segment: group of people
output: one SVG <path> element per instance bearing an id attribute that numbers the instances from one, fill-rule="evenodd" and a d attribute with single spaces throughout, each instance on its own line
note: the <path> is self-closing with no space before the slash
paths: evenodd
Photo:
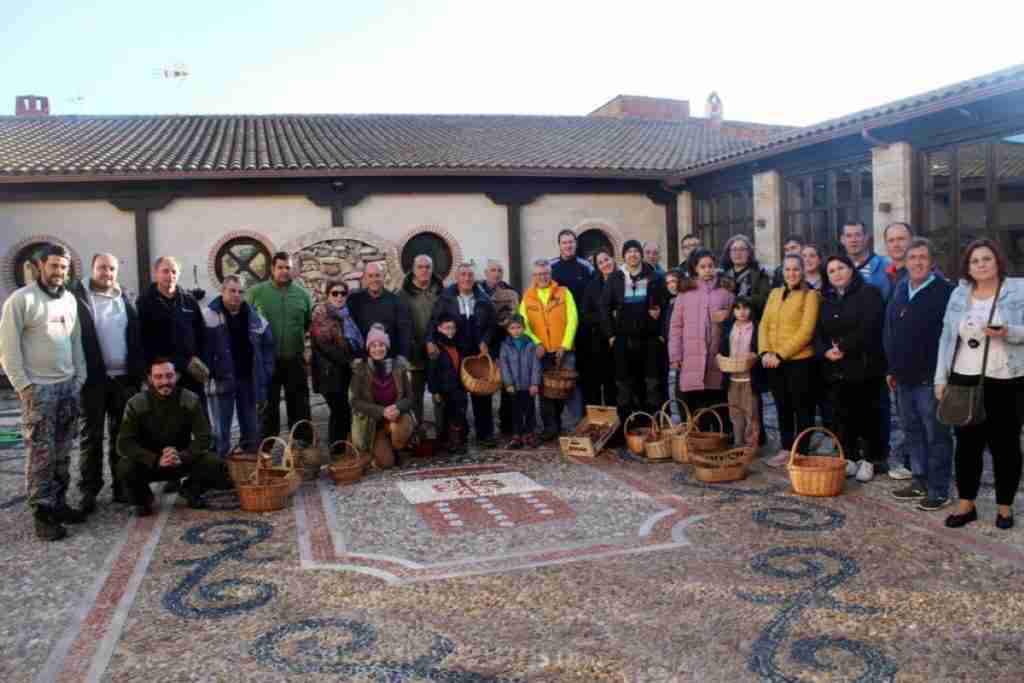
<path id="1" fill-rule="evenodd" d="M 752 240 L 741 234 L 729 239 L 719 259 L 692 234 L 682 238 L 682 265 L 667 271 L 660 266 L 657 244 L 626 240 L 619 261 L 608 248 L 582 259 L 572 230 L 558 233 L 558 256 L 533 262 L 531 284 L 521 294 L 504 281 L 501 263 L 489 261 L 479 281 L 472 263 L 458 264 L 447 287 L 435 273 L 430 255 L 418 255 L 398 289 L 388 290 L 380 266 L 368 263 L 358 292 L 341 279 L 326 281 L 321 304 L 293 278 L 289 253 L 273 254 L 270 278 L 243 291 L 242 280 L 229 274 L 208 305 L 178 286 L 179 262 L 168 256 L 155 260 L 152 285 L 133 302 L 119 287 L 117 257 L 96 253 L 87 278 L 69 283 L 70 253 L 52 244 L 39 253 L 38 278 L 6 299 L 0 324 L 0 362 L 22 402 L 29 498 L 38 537 L 55 541 L 94 511 L 103 481 L 105 431 L 114 501 L 133 504 L 141 515 L 153 514 L 152 482 L 164 481 L 193 507 L 203 507 L 206 489 L 228 485 L 222 461 L 232 450 L 232 424 L 238 420 L 240 450 L 254 452 L 263 438 L 280 434 L 282 390 L 288 426 L 298 438 L 313 441 L 308 374 L 329 409 L 328 448 L 341 451 L 346 441 L 383 468 L 394 467 L 424 416 L 426 393 L 430 395 L 439 440 L 450 453 L 465 453 L 470 426 L 481 449 L 498 446 L 492 397 L 468 391 L 460 371 L 467 357 L 501 370 L 498 429 L 508 448 L 534 447 L 576 426 L 586 405 L 615 405 L 623 421 L 637 410 L 653 414 L 666 406 L 676 422 L 689 410 L 728 404 L 717 411 L 739 445 L 764 446 L 763 393 L 771 391 L 778 414 L 781 450 L 768 464 L 782 465 L 799 434 L 820 420 L 837 433 L 850 475 L 865 482 L 881 471 L 909 482 L 892 494 L 930 511 L 948 506 L 954 460 L 960 507 L 946 519 L 953 528 L 974 521 L 985 446 L 994 454 L 999 528 L 1013 524 L 1012 503 L 1021 476 L 1021 399 L 1024 374 L 1024 285 L 1009 276 L 997 243 L 978 239 L 965 250 L 958 287 L 936 269 L 933 245 L 900 222 L 885 229 L 886 258 L 874 253 L 862 223 L 842 226 L 842 253 L 829 255 L 796 237 L 786 239 L 782 264 L 771 273 L 757 263 Z M 951 430 L 936 418 L 946 386 L 983 383 L 987 422 Z M 547 398 L 542 390 L 544 372 L 557 368 L 577 371 L 578 384 L 567 400 Z M 75 509 L 66 502 L 71 446 L 81 427 L 81 505 Z M 904 431 L 905 462 L 888 467 L 892 399 Z M 718 355 L 746 361 L 738 372 L 722 372 Z"/>

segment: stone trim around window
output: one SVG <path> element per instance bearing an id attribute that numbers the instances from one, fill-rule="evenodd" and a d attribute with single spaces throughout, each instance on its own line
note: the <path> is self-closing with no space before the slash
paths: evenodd
<path id="1" fill-rule="evenodd" d="M 575 225 L 572 229 L 578 238 L 584 232 L 594 229 L 598 230 L 604 234 L 611 243 L 616 261 L 621 260 L 621 250 L 624 238 L 621 232 L 609 222 L 599 219 L 587 219 Z"/>
<path id="2" fill-rule="evenodd" d="M 217 275 L 217 261 L 221 251 L 229 243 L 240 238 L 248 238 L 260 243 L 272 257 L 277 249 L 272 240 L 264 234 L 250 230 L 241 229 L 229 232 L 222 236 L 211 248 L 208 253 L 207 270 L 209 281 L 215 291 L 219 291 L 221 282 Z"/>
<path id="3" fill-rule="evenodd" d="M 17 265 L 16 261 L 19 254 L 23 249 L 33 244 L 47 242 L 58 244 L 68 249 L 71 254 L 71 264 L 72 274 L 76 279 L 84 276 L 82 259 L 76 250 L 64 240 L 48 234 L 36 234 L 20 240 L 8 248 L 2 263 L 2 273 L 0 273 L 0 287 L 9 294 L 19 288 L 17 282 L 15 269 Z"/>
<path id="4" fill-rule="evenodd" d="M 429 233 L 437 236 L 446 243 L 452 255 L 452 269 L 442 278 L 446 284 L 453 282 L 452 275 L 457 265 L 465 261 L 464 253 L 456 237 L 449 230 L 437 225 L 421 225 L 407 232 L 399 241 L 398 255 L 400 256 L 409 242 L 415 237 L 424 233 Z"/>

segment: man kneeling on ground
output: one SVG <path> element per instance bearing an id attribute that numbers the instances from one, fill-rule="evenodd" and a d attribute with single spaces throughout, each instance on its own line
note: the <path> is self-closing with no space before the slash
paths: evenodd
<path id="1" fill-rule="evenodd" d="M 212 441 L 210 424 L 195 392 L 177 387 L 178 374 L 172 362 L 164 358 L 157 358 L 150 363 L 147 375 L 148 389 L 134 396 L 127 404 L 117 443 L 120 459 L 118 465 L 118 480 L 131 497 L 139 516 L 152 515 L 154 496 L 150 488 L 150 482 L 188 479 L 181 490 L 190 508 L 204 508 L 203 492 L 216 484 L 220 474 L 219 461 L 210 451 Z"/>

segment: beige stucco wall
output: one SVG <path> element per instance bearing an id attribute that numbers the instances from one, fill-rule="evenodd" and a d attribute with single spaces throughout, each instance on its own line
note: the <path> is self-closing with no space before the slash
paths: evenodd
<path id="1" fill-rule="evenodd" d="M 46 201 L 0 202 L 0 257 L 6 272 L 11 249 L 24 241 L 38 235 L 50 235 L 64 241 L 81 260 L 85 269 L 89 267 L 91 256 L 98 251 L 110 252 L 119 257 L 121 268 L 119 279 L 133 293 L 138 287 L 133 213 L 120 211 L 108 202 L 100 200 L 84 201 Z M 5 271 L 0 281 L 0 302 L 11 292 L 11 279 Z"/>
<path id="2" fill-rule="evenodd" d="M 884 147 L 876 147 L 872 149 L 872 168 L 874 212 L 874 248 L 877 253 L 886 254 L 884 231 L 887 225 L 896 221 L 911 222 L 912 210 L 912 177 L 913 149 L 907 142 L 897 142 Z M 887 212 L 880 211 L 879 206 L 884 203 L 891 204 L 891 210 Z"/>
<path id="3" fill-rule="evenodd" d="M 576 229 L 606 226 L 616 243 L 621 245 L 621 239 L 655 240 L 661 246 L 662 266 L 666 261 L 665 208 L 638 194 L 556 194 L 542 196 L 522 209 L 521 223 L 523 234 L 523 273 L 526 278 L 531 271 L 530 265 L 533 260 L 544 257 L 554 258 L 557 254 L 556 234 L 563 228 Z"/>
<path id="4" fill-rule="evenodd" d="M 755 230 L 755 250 L 758 262 L 765 266 L 772 267 L 777 266 L 780 260 L 782 233 L 782 197 L 781 193 L 782 181 L 778 171 L 767 171 L 753 176 L 753 191 Z"/>

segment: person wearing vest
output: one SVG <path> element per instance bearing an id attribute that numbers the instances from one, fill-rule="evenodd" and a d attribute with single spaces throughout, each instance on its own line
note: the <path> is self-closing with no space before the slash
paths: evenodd
<path id="1" fill-rule="evenodd" d="M 534 261 L 533 286 L 525 292 L 518 311 L 526 323 L 525 333 L 537 346 L 537 356 L 541 361 L 541 372 L 555 368 L 576 369 L 574 348 L 578 323 L 578 314 L 573 294 L 569 289 L 552 280 L 550 264 L 544 260 Z M 556 438 L 560 433 L 562 414 L 566 402 L 541 396 L 541 413 L 543 425 L 542 442 Z M 574 389 L 574 394 L 579 392 L 578 384 Z"/>

